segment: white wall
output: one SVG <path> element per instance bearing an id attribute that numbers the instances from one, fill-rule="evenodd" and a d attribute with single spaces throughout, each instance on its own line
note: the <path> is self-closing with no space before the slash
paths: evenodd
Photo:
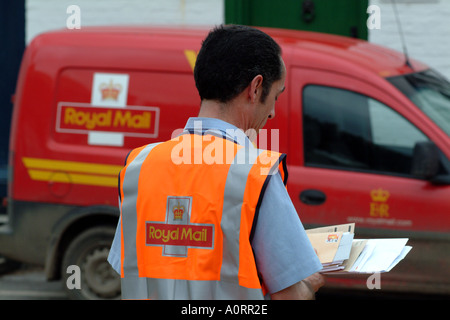
<path id="1" fill-rule="evenodd" d="M 158 25 L 213 25 L 223 23 L 224 19 L 224 0 L 219 0 L 26 0 L 26 44 L 38 34 L 48 30 L 66 28 L 66 20 L 71 15 L 66 13 L 68 5 L 79 5 L 81 16 L 81 26 L 104 25 L 133 25 L 137 24 Z"/>
<path id="2" fill-rule="evenodd" d="M 397 8 L 407 46 L 409 56 L 425 63 L 434 68 L 450 79 L 450 0 L 395 0 L 397 4 Z M 369 41 L 389 47 L 402 52 L 402 46 L 391 0 L 370 0 L 369 4 L 378 5 L 381 10 L 381 28 L 369 30 Z"/>

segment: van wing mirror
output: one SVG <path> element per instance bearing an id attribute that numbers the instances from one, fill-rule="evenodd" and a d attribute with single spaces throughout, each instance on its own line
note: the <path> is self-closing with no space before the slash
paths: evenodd
<path id="1" fill-rule="evenodd" d="M 414 149 L 412 163 L 411 172 L 414 177 L 430 180 L 438 175 L 440 161 L 439 158 L 439 150 L 433 142 L 427 141 L 425 142 L 416 142 Z"/>
<path id="2" fill-rule="evenodd" d="M 411 172 L 412 170 L 412 175 L 418 178 L 425 179 L 431 183 L 435 185 L 450 185 L 450 174 L 439 174 L 440 162 L 440 152 L 437 146 L 432 142 L 428 141 L 426 142 L 417 142 L 414 149 Z"/>

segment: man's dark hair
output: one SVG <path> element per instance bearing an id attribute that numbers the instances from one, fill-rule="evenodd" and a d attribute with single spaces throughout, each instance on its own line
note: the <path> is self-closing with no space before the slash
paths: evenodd
<path id="1" fill-rule="evenodd" d="M 282 69 L 281 64 L 281 48 L 269 35 L 257 29 L 245 26 L 235 25 L 222 25 L 213 29 L 204 40 L 196 61 L 194 72 L 195 83 L 201 99 L 217 100 L 223 103 L 230 101 L 243 91 L 250 83 L 259 73 L 263 77 L 261 102 L 264 102 L 273 83 L 281 78 Z"/>

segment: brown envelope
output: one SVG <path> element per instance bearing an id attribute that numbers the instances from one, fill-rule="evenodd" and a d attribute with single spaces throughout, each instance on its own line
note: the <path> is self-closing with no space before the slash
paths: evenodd
<path id="1" fill-rule="evenodd" d="M 307 232 L 307 235 L 309 238 L 313 247 L 317 252 L 319 259 L 322 264 L 332 262 L 338 248 L 343 232 L 316 233 L 311 233 Z"/>
<path id="2" fill-rule="evenodd" d="M 310 234 L 311 233 L 320 233 L 339 232 L 347 232 L 354 233 L 355 229 L 355 223 L 350 223 L 346 224 L 336 225 L 322 227 L 310 229 L 306 230 L 306 233 Z"/>

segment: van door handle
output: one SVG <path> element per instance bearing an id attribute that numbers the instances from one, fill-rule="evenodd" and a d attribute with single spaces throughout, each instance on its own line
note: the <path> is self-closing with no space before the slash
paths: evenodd
<path id="1" fill-rule="evenodd" d="M 304 203 L 310 205 L 318 205 L 323 204 L 326 200 L 326 194 L 319 190 L 309 189 L 301 192 L 299 196 L 300 200 Z"/>

